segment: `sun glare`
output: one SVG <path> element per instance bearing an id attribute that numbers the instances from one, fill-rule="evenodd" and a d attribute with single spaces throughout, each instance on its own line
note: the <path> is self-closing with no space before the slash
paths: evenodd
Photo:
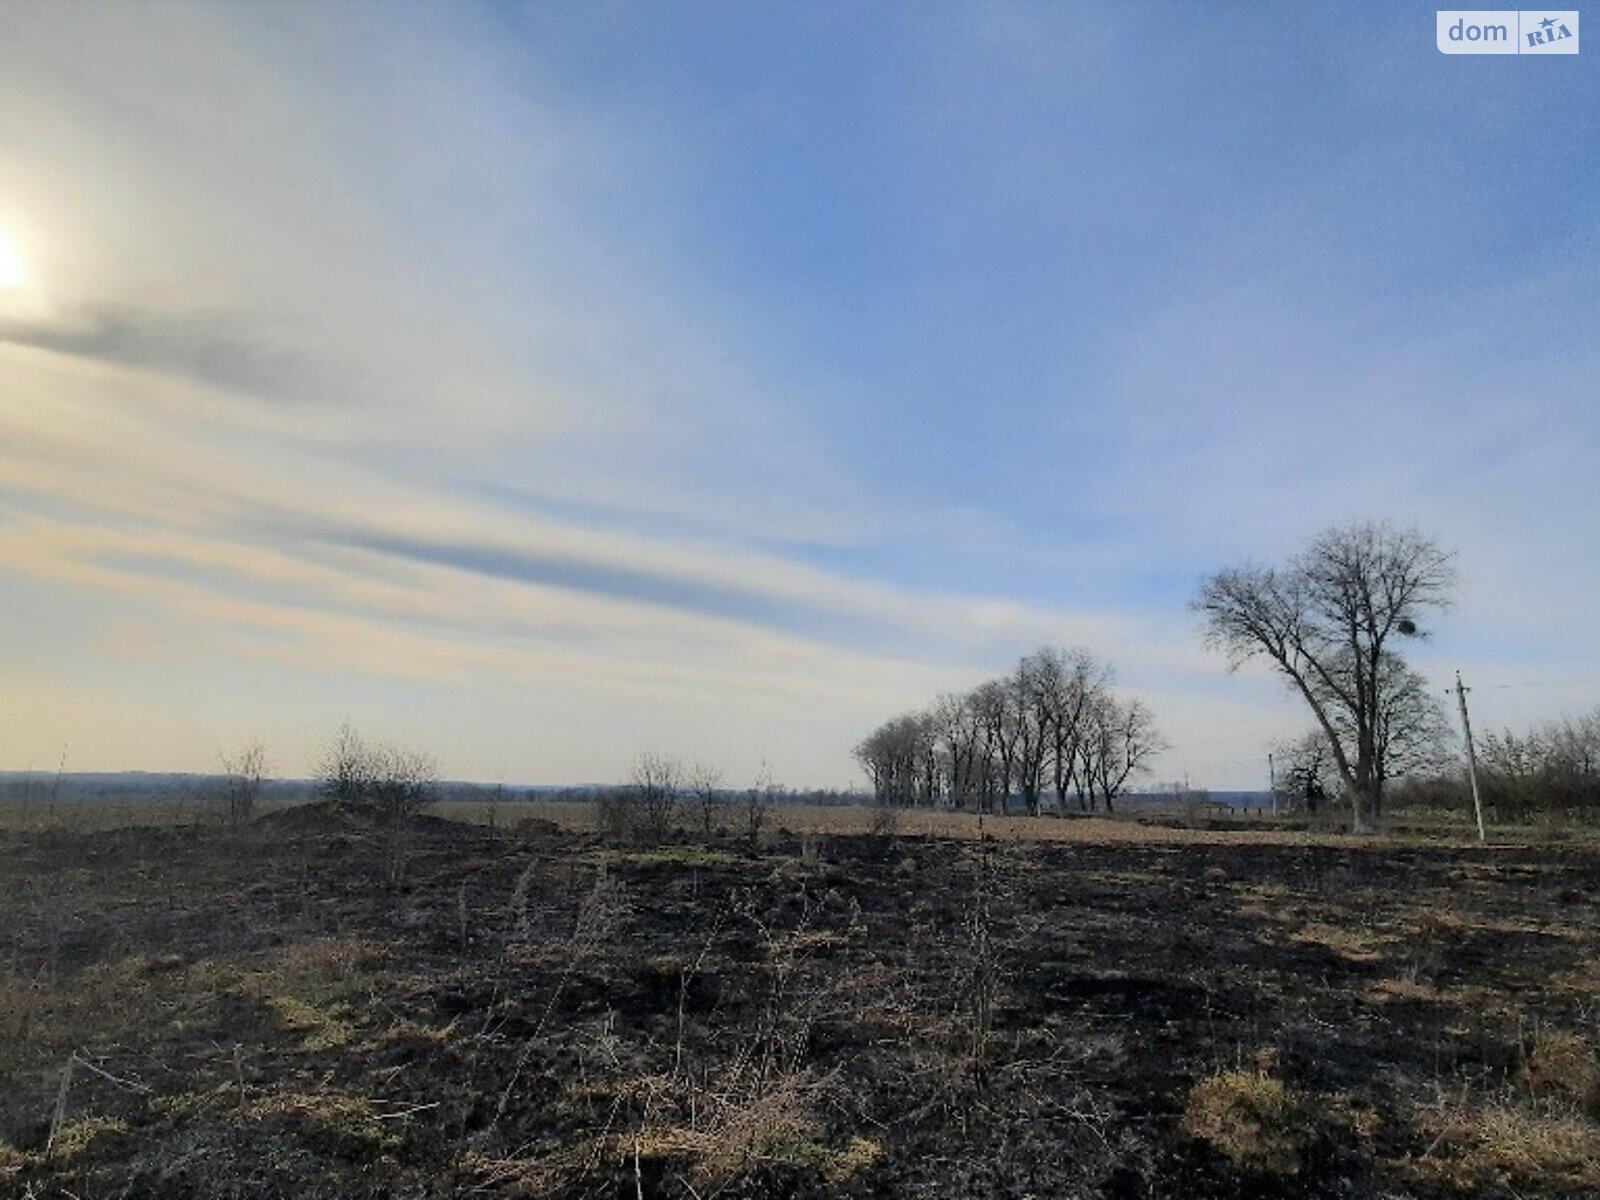
<path id="1" fill-rule="evenodd" d="M 25 275 L 23 262 L 15 244 L 4 232 L 0 232 L 0 292 L 17 287 L 24 281 Z"/>

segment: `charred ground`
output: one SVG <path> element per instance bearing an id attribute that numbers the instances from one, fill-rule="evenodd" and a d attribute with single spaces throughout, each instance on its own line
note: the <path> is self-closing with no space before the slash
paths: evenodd
<path id="1" fill-rule="evenodd" d="M 757 849 L 727 838 L 626 849 L 540 823 L 509 831 L 421 817 L 405 828 L 397 884 L 395 835 L 317 806 L 278 814 L 239 834 L 214 828 L 8 833 L 0 843 L 0 1193 L 46 1196 L 1112 1196 L 1592 1195 L 1599 1193 L 1600 854 L 1585 848 L 1255 842 L 1001 841 L 859 836 L 781 836 Z"/>

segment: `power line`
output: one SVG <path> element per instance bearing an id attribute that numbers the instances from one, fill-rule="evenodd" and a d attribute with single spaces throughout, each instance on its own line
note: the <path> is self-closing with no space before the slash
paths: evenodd
<path id="1" fill-rule="evenodd" d="M 1592 676 L 1560 679 L 1484 684 L 1474 685 L 1475 689 L 1509 689 L 1535 687 L 1569 686 L 1600 683 L 1600 677 Z M 1446 690 L 1453 692 L 1454 688 Z"/>

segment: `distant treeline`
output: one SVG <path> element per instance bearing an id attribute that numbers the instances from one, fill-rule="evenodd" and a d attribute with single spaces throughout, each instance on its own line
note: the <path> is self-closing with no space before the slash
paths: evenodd
<path id="1" fill-rule="evenodd" d="M 144 800 L 202 799 L 216 795 L 229 777 L 221 775 L 186 773 L 109 772 L 86 772 L 64 773 L 29 771 L 0 771 L 0 796 L 12 800 L 49 799 L 112 799 L 129 801 Z M 315 781 L 287 779 L 267 781 L 264 785 L 271 799 L 290 800 L 309 797 L 315 790 Z"/>
<path id="2" fill-rule="evenodd" d="M 0 771 L 0 798 L 14 801 L 93 799 L 128 801 L 206 801 L 223 795 L 235 784 L 235 777 L 225 774 L 130 772 L 76 772 Z M 512 785 L 462 781 L 442 781 L 431 790 L 432 800 L 475 803 L 590 802 L 617 789 L 615 784 L 545 785 Z M 326 791 L 323 779 L 263 779 L 259 799 L 267 802 L 290 803 L 315 799 Z M 863 793 L 836 789 L 786 789 L 774 798 L 777 803 L 824 805 L 861 804 L 871 799 Z M 731 803 L 736 793 L 729 791 L 724 798 Z"/>

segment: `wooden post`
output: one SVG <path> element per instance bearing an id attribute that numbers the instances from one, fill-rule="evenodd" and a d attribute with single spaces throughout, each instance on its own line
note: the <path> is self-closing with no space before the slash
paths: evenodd
<path id="1" fill-rule="evenodd" d="M 1466 700 L 1466 693 L 1469 689 L 1464 686 L 1459 670 L 1456 674 L 1456 692 L 1463 726 L 1470 782 L 1480 843 L 1486 842 L 1486 834 L 1480 792 L 1476 770 L 1475 750 Z"/>

